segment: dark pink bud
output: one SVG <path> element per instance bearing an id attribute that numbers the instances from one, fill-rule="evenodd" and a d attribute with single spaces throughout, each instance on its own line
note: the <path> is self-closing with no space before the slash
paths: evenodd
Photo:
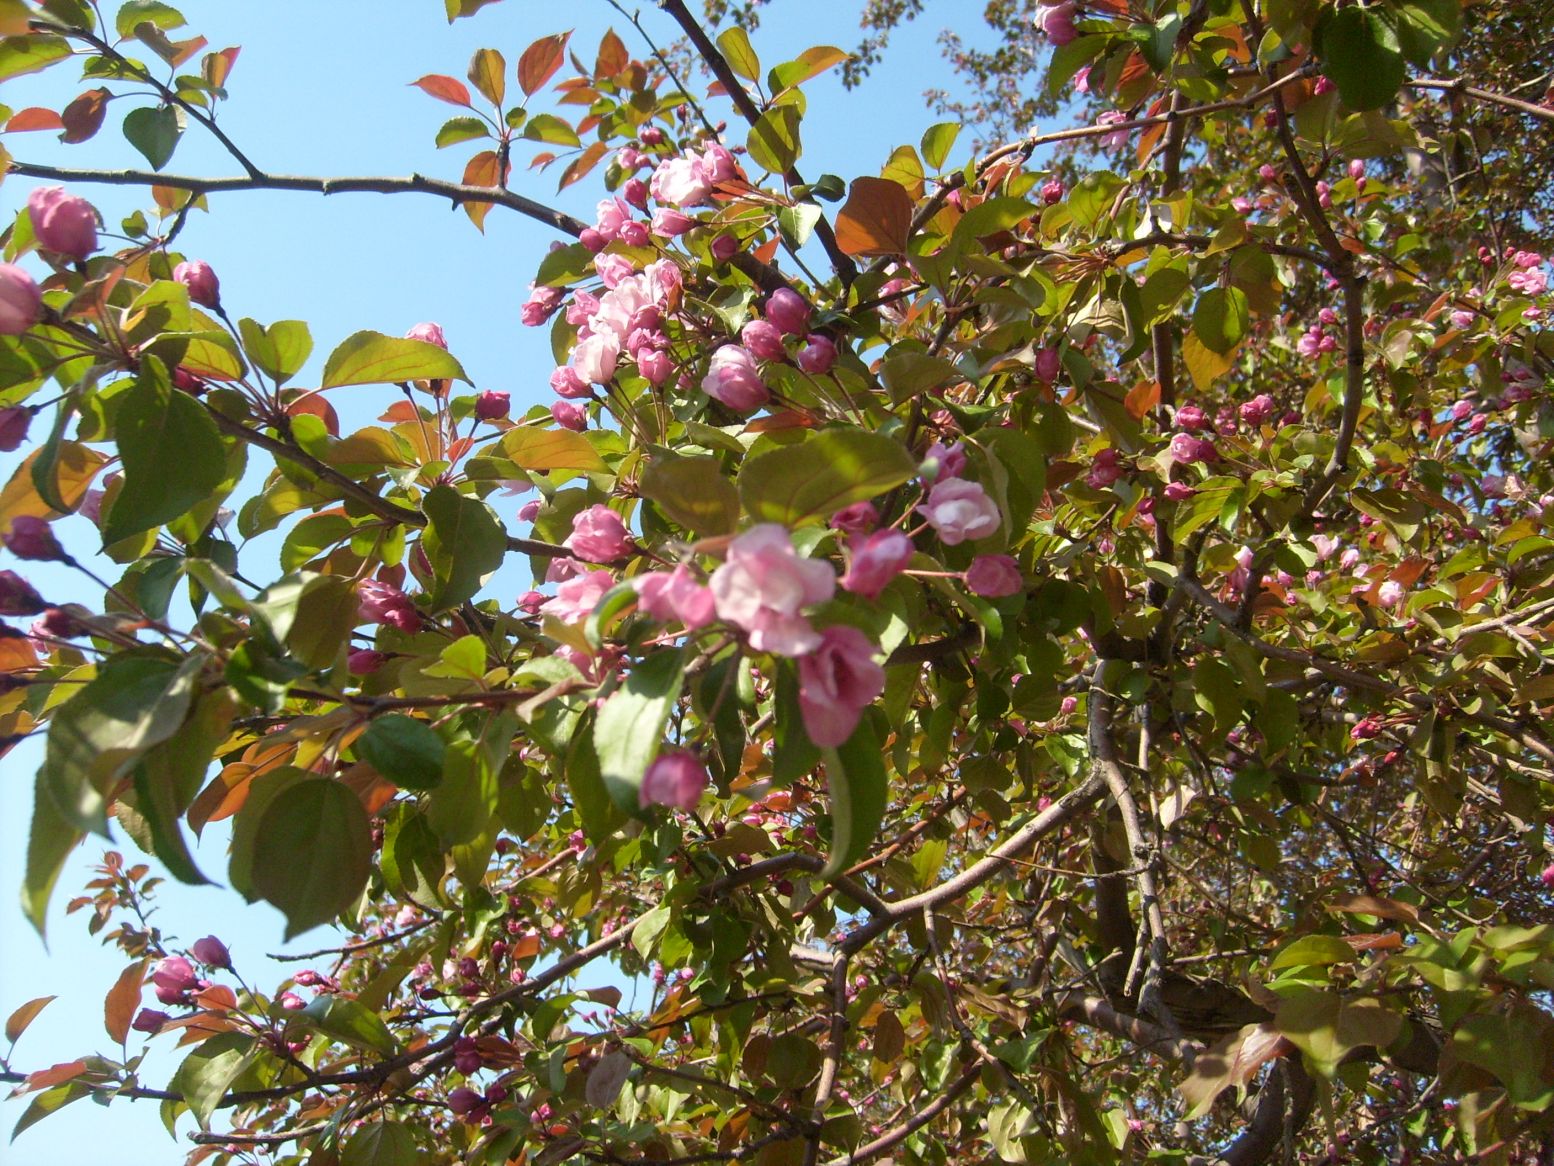
<path id="1" fill-rule="evenodd" d="M 1043 184 L 1039 192 L 1045 205 L 1053 205 L 1062 200 L 1065 193 L 1064 184 L 1054 177 Z"/>
<path id="2" fill-rule="evenodd" d="M 131 1024 L 131 1029 L 150 1035 L 155 1034 L 172 1019 L 167 1013 L 160 1010 L 141 1008 L 137 1013 Z"/>
<path id="3" fill-rule="evenodd" d="M 98 248 L 96 213 L 91 204 L 82 198 L 68 194 L 62 187 L 42 187 L 34 190 L 28 198 L 28 206 L 35 238 L 41 248 L 81 260 Z"/>
<path id="4" fill-rule="evenodd" d="M 435 345 L 446 350 L 448 345 L 440 325 L 433 322 L 423 322 L 414 326 L 405 333 L 406 338 L 424 341 Z"/>
<path id="5" fill-rule="evenodd" d="M 859 536 L 867 534 L 875 529 L 879 522 L 879 512 L 872 502 L 864 501 L 849 506 L 835 512 L 830 519 L 829 525 L 850 535 Z"/>
<path id="6" fill-rule="evenodd" d="M 450 1110 L 457 1116 L 467 1121 L 479 1119 L 475 1117 L 477 1111 L 485 1110 L 485 1101 L 481 1094 L 466 1087 L 457 1087 L 448 1094 L 447 1103 Z"/>
<path id="7" fill-rule="evenodd" d="M 626 182 L 622 190 L 622 194 L 626 202 L 637 209 L 646 211 L 649 192 L 648 185 L 644 180 L 635 177 Z"/>
<path id="8" fill-rule="evenodd" d="M 10 264 L 0 263 L 0 335 L 19 335 L 25 332 L 41 318 L 43 307 L 41 290 L 31 276 L 23 268 Z"/>
<path id="9" fill-rule="evenodd" d="M 738 251 L 739 245 L 734 236 L 725 233 L 719 235 L 713 239 L 710 245 L 710 251 L 714 259 L 720 262 L 728 262 Z"/>
<path id="10" fill-rule="evenodd" d="M 169 957 L 158 962 L 154 967 L 152 980 L 158 1000 L 166 1004 L 186 1003 L 190 994 L 199 984 L 191 963 L 183 957 Z"/>
<path id="11" fill-rule="evenodd" d="M 478 394 L 476 399 L 475 414 L 479 420 L 492 421 L 507 417 L 510 411 L 510 395 L 506 392 L 487 390 Z"/>
<path id="12" fill-rule="evenodd" d="M 0 574 L 0 616 L 21 616 L 36 615 L 45 610 L 47 604 L 29 582 L 12 570 L 2 570 Z"/>
<path id="13" fill-rule="evenodd" d="M 581 432 L 587 429 L 587 416 L 586 409 L 581 403 L 565 400 L 558 400 L 551 405 L 550 410 L 553 419 L 560 428 Z"/>
<path id="14" fill-rule="evenodd" d="M 1554 889 L 1554 863 L 1544 868 L 1540 875 L 1540 880 L 1546 888 Z"/>
<path id="15" fill-rule="evenodd" d="M 19 515 L 12 519 L 10 531 L 0 538 L 13 555 L 21 559 L 39 561 L 69 561 L 67 556 L 46 521 L 30 515 Z"/>
<path id="16" fill-rule="evenodd" d="M 369 648 L 362 648 L 350 652 L 347 657 L 347 669 L 352 675 L 363 676 L 369 675 L 380 669 L 389 659 L 388 654 Z"/>
<path id="17" fill-rule="evenodd" d="M 453 1053 L 453 1063 L 457 1071 L 466 1076 L 476 1073 L 482 1066 L 482 1060 L 477 1043 L 473 1038 L 461 1037 L 455 1043 Z"/>
<path id="18" fill-rule="evenodd" d="M 220 306 L 219 281 L 213 269 L 205 261 L 195 260 L 178 263 L 173 270 L 173 279 L 187 287 L 191 301 L 214 310 Z"/>
<path id="19" fill-rule="evenodd" d="M 404 592 L 388 584 L 375 580 L 366 580 L 358 584 L 359 616 L 364 621 L 389 625 L 406 632 L 418 631 L 422 622 L 420 615 L 413 603 Z"/>
<path id="20" fill-rule="evenodd" d="M 180 365 L 175 368 L 172 373 L 172 379 L 174 387 L 181 391 L 197 397 L 203 394 L 207 387 L 206 383 L 197 375 Z"/>
<path id="21" fill-rule="evenodd" d="M 601 232 L 595 228 L 587 227 L 579 234 L 579 241 L 591 252 L 597 254 L 603 251 L 609 244 L 610 240 Z"/>
<path id="22" fill-rule="evenodd" d="M 229 952 L 226 946 L 214 936 L 207 936 L 195 942 L 190 950 L 195 959 L 208 967 L 223 969 L 230 969 L 231 965 Z"/>
<path id="23" fill-rule="evenodd" d="M 639 788 L 639 805 L 644 809 L 656 803 L 687 811 L 695 809 L 709 781 L 707 770 L 692 753 L 685 750 L 665 750 L 649 765 Z"/>
<path id="24" fill-rule="evenodd" d="M 808 330 L 811 314 L 811 308 L 802 297 L 788 288 L 781 288 L 771 294 L 766 307 L 766 318 L 784 333 L 791 335 L 804 335 Z"/>
<path id="25" fill-rule="evenodd" d="M 755 319 L 747 322 L 741 330 L 740 337 L 743 345 L 759 359 L 771 361 L 783 361 L 787 357 L 782 340 L 782 332 L 771 321 Z"/>
<path id="26" fill-rule="evenodd" d="M 647 146 L 657 146 L 662 144 L 665 139 L 664 131 L 659 127 L 650 125 L 643 128 L 640 132 L 639 137 L 642 143 Z"/>
<path id="27" fill-rule="evenodd" d="M 797 355 L 797 363 L 803 371 L 812 375 L 823 375 L 830 371 L 837 358 L 837 351 L 833 342 L 824 335 L 810 334 L 805 345 Z"/>
<path id="28" fill-rule="evenodd" d="M 851 548 L 851 559 L 848 570 L 841 580 L 841 587 L 872 600 L 904 569 L 914 553 L 913 544 L 907 536 L 897 529 L 880 530 L 856 540 Z"/>

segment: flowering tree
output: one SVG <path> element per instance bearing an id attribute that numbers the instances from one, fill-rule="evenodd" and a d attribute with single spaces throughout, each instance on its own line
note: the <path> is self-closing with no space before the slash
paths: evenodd
<path id="1" fill-rule="evenodd" d="M 89 87 L 63 109 L 6 110 L 8 132 L 47 127 L 87 143 L 117 96 L 149 171 L 66 170 L 9 158 L 10 181 L 36 180 L 0 265 L 0 448 L 28 450 L 0 501 L 9 555 L 77 567 L 78 593 L 42 596 L 17 562 L 0 574 L 0 614 L 37 621 L 0 639 L 0 733 L 45 736 L 23 897 L 38 925 L 67 855 L 112 824 L 172 877 L 198 882 L 187 834 L 231 819 L 230 885 L 282 909 L 293 933 L 336 920 L 350 935 L 306 970 L 237 965 L 215 935 L 176 951 L 139 918 L 152 868 L 110 853 L 82 904 L 130 962 L 106 999 L 120 1053 L 4 1072 L 34 1098 L 25 1126 L 87 1096 L 196 1118 L 192 1161 L 652 1163 L 1074 1162 L 1545 1161 L 1554 1153 L 1554 929 L 1548 922 L 1554 553 L 1546 261 L 1499 193 L 1549 161 L 1547 73 L 1485 53 L 1514 6 L 1439 0 L 1070 1 L 989 9 L 1031 70 L 999 81 L 1066 111 L 1072 126 L 997 143 L 950 169 L 958 125 L 936 124 L 874 175 L 802 175 L 804 84 L 847 58 L 826 47 L 765 68 L 750 37 L 665 0 L 637 55 L 612 32 L 589 64 L 562 33 L 415 83 L 457 109 L 438 141 L 475 149 L 461 178 L 283 179 L 257 168 L 218 122 L 237 51 L 207 52 L 166 3 L 0 0 L 0 78 L 80 64 Z M 305 322 L 231 318 L 215 271 L 175 248 L 187 213 L 210 193 L 263 189 L 402 192 L 540 220 L 564 237 L 540 264 L 522 322 L 551 330 L 554 403 L 516 418 L 505 394 L 472 390 L 437 325 L 339 341 L 315 382 L 296 384 L 315 343 Z M 513 157 L 607 188 L 590 224 L 509 188 Z M 218 179 L 168 171 L 183 131 L 215 134 L 242 172 Z M 111 234 L 88 199 L 93 182 L 146 187 L 152 203 Z M 112 579 L 77 561 L 53 523 L 78 513 L 95 525 Z M 379 421 L 344 433 L 331 396 L 384 385 Z M 139 1080 L 140 1039 L 186 1048 L 171 1082 Z M 535 587 L 518 596 L 487 581 L 526 557 Z M 648 1005 L 625 1009 L 620 984 L 641 979 Z M 446 0 L 451 21 L 489 0 Z M 13 1044 L 44 1000 L 6 1025 Z M 879 28 L 906 10 L 871 4 Z"/>

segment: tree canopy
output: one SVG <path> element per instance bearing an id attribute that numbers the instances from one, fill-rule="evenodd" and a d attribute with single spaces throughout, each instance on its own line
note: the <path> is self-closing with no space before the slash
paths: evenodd
<path id="1" fill-rule="evenodd" d="M 21 1130 L 87 1097 L 196 1119 L 189 1162 L 848 1166 L 870 1162 L 1540 1162 L 1554 1156 L 1554 790 L 1554 408 L 1547 262 L 1552 16 L 1536 0 L 1104 0 L 990 3 L 987 38 L 947 34 L 940 121 L 873 173 L 810 173 L 803 135 L 833 117 L 804 87 L 835 68 L 859 82 L 921 0 L 868 0 L 864 44 L 763 61 L 759 21 L 784 5 L 660 1 L 592 46 L 550 26 L 413 82 L 453 110 L 436 141 L 467 160 L 440 176 L 290 177 L 262 170 L 221 127 L 238 50 L 214 50 L 161 1 L 0 0 L 0 80 L 78 67 L 84 90 L 64 107 L 3 108 L 7 181 L 32 184 L 0 263 L 0 448 L 26 453 L 0 499 L 0 738 L 43 738 L 22 902 L 40 929 L 65 860 L 87 839 L 116 840 L 77 907 L 127 961 L 104 1001 L 111 1050 L 10 1051 L 2 1075 L 32 1097 Z M 438 324 L 316 339 L 306 322 L 243 316 L 241 278 L 181 250 L 193 213 L 236 231 L 240 191 L 414 195 L 472 220 L 517 213 L 557 234 L 517 315 L 550 336 L 549 405 L 474 386 Z M 283 911 L 290 936 L 333 922 L 342 932 L 301 971 L 234 960 L 219 935 L 175 946 L 143 914 L 161 877 L 203 882 L 188 838 L 223 820 L 233 835 L 224 882 Z M 111 102 L 145 170 L 31 164 L 22 131 L 55 131 L 90 155 Z M 198 132 L 228 151 L 234 177 L 178 172 L 178 144 Z M 144 209 L 107 223 L 91 201 L 100 184 L 140 188 Z M 547 180 L 603 194 L 591 222 L 543 201 Z M 140 1079 L 142 1041 L 185 1049 L 170 1081 Z M 46 596 L 27 574 L 37 560 L 73 568 L 76 588 Z M 9 1018 L 9 1046 L 49 1002 L 41 997 Z M 492 0 L 445 0 L 451 23 Z"/>

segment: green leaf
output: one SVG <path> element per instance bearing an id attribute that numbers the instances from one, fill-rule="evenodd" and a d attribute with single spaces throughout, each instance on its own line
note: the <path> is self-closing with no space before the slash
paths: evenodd
<path id="1" fill-rule="evenodd" d="M 1395 29 L 1379 10 L 1372 8 L 1349 7 L 1336 11 L 1329 9 L 1317 22 L 1314 32 L 1314 45 L 1324 73 L 1337 85 L 1341 99 L 1352 111 L 1378 110 L 1393 100 L 1406 76 L 1406 64 Z"/>
<path id="2" fill-rule="evenodd" d="M 249 1064 L 254 1052 L 255 1038 L 239 1032 L 220 1033 L 205 1040 L 183 1061 L 169 1083 L 169 1087 L 181 1095 L 202 1129 L 207 1129 L 210 1117 L 231 1085 Z"/>
<path id="3" fill-rule="evenodd" d="M 70 43 L 62 37 L 45 35 L 9 37 L 0 41 L 0 82 L 14 77 L 40 71 L 71 56 Z"/>
<path id="4" fill-rule="evenodd" d="M 347 997 L 331 994 L 320 994 L 298 1016 L 325 1034 L 362 1051 L 376 1052 L 386 1057 L 394 1056 L 398 1049 L 397 1042 L 378 1013 Z"/>
<path id="5" fill-rule="evenodd" d="M 125 116 L 123 127 L 124 136 L 148 161 L 154 170 L 160 171 L 172 157 L 182 131 L 177 111 L 170 105 L 135 109 Z"/>
<path id="6" fill-rule="evenodd" d="M 446 869 L 446 861 L 441 844 L 425 815 L 409 803 L 399 803 L 392 808 L 386 819 L 380 866 L 386 886 L 392 894 L 423 904 L 435 903 L 441 899 L 440 885 Z"/>
<path id="7" fill-rule="evenodd" d="M 180 664 L 162 655 L 124 653 L 106 660 L 96 677 L 55 710 L 49 729 L 41 775 L 55 809 L 70 825 L 106 835 L 106 809 L 110 792 L 148 748 L 171 737 L 180 728 L 190 704 L 201 660 L 194 656 Z"/>
<path id="8" fill-rule="evenodd" d="M 1398 18 L 1397 33 L 1401 48 L 1408 60 L 1420 68 L 1425 68 L 1438 51 L 1455 43 L 1461 31 L 1462 11 L 1460 0 L 1403 0 L 1395 9 Z"/>
<path id="9" fill-rule="evenodd" d="M 755 519 L 795 526 L 812 519 L 825 519 L 843 507 L 870 499 L 909 480 L 916 472 L 916 461 L 899 441 L 874 432 L 857 429 L 829 429 L 815 434 L 803 443 L 771 450 L 747 460 L 740 473 L 737 487 L 745 510 Z"/>
<path id="10" fill-rule="evenodd" d="M 457 19 L 468 17 L 474 14 L 480 9 L 489 4 L 497 2 L 497 0 L 444 0 L 446 16 L 450 24 Z"/>
<path id="11" fill-rule="evenodd" d="M 522 469 L 532 472 L 555 470 L 574 470 L 588 472 L 604 472 L 608 467 L 585 435 L 572 431 L 523 427 L 509 430 L 500 441 L 501 454 Z"/>
<path id="12" fill-rule="evenodd" d="M 738 76 L 752 82 L 757 82 L 760 77 L 760 62 L 743 28 L 735 24 L 719 35 L 717 39 L 718 46 L 730 66 Z"/>
<path id="13" fill-rule="evenodd" d="M 924 161 L 930 169 L 937 171 L 943 167 L 962 127 L 960 122 L 947 122 L 934 125 L 923 133 L 920 143 L 920 152 Z"/>
<path id="14" fill-rule="evenodd" d="M 781 208 L 778 213 L 778 225 L 784 242 L 795 249 L 803 247 L 811 236 L 823 213 L 819 206 L 810 202 L 799 202 L 792 206 Z"/>
<path id="15" fill-rule="evenodd" d="M 412 1133 L 406 1125 L 397 1122 L 381 1121 L 360 1125 L 346 1142 L 340 1157 L 341 1166 L 415 1166 L 424 1159 Z"/>
<path id="16" fill-rule="evenodd" d="M 531 117 L 523 129 L 522 137 L 528 140 L 537 141 L 573 148 L 580 147 L 582 143 L 580 137 L 570 123 L 553 114 L 541 113 Z"/>
<path id="17" fill-rule="evenodd" d="M 799 683 L 795 666 L 788 660 L 779 661 L 774 708 L 775 714 L 773 768 L 773 781 L 783 788 L 814 771 L 821 758 L 821 751 L 810 740 L 804 729 L 798 697 Z"/>
<path id="18" fill-rule="evenodd" d="M 1324 1077 L 1331 1078 L 1344 1058 L 1356 1048 L 1367 1046 L 1385 1047 L 1398 1037 L 1404 1018 L 1373 999 L 1365 998 L 1349 1001 L 1332 992 L 1301 988 L 1281 1002 L 1277 1010 L 1275 1024 L 1279 1031 L 1304 1052 L 1315 1070 Z"/>
<path id="19" fill-rule="evenodd" d="M 25 871 L 21 900 L 24 912 L 41 937 L 45 935 L 47 906 L 52 890 L 69 855 L 85 836 L 85 832 L 74 827 L 56 810 L 48 790 L 44 771 L 40 770 L 35 780 L 33 817 L 29 834 Z"/>
<path id="20" fill-rule="evenodd" d="M 360 331 L 345 340 L 332 352 L 325 365 L 321 388 L 328 389 L 351 385 L 393 383 L 424 379 L 458 379 L 470 383 L 460 363 L 447 351 L 432 343 L 415 339 L 392 337 L 373 331 Z"/>
<path id="21" fill-rule="evenodd" d="M 255 891 L 287 915 L 286 939 L 333 919 L 353 904 L 365 886 L 371 866 L 372 846 L 369 821 L 359 799 L 348 787 L 327 778 L 309 777 L 281 791 L 265 809 L 253 842 L 252 878 Z"/>
<path id="22" fill-rule="evenodd" d="M 606 699 L 596 718 L 593 729 L 594 746 L 602 781 L 615 804 L 628 815 L 640 812 L 639 793 L 645 771 L 660 750 L 668 717 L 680 693 L 685 661 L 680 649 L 655 652 L 631 668 L 624 683 Z"/>
<path id="23" fill-rule="evenodd" d="M 17 1136 L 38 1122 L 58 1111 L 67 1105 L 94 1092 L 82 1081 L 69 1081 L 45 1090 L 36 1095 L 18 1120 L 11 1133 L 10 1141 L 14 1142 Z"/>
<path id="24" fill-rule="evenodd" d="M 1353 962 L 1357 956 L 1353 947 L 1336 936 L 1315 934 L 1302 937 L 1285 947 L 1277 954 L 1269 965 L 1271 969 L 1301 966 L 1326 966 L 1334 964 Z"/>
<path id="25" fill-rule="evenodd" d="M 586 717 L 580 720 L 569 745 L 563 771 L 576 814 L 588 838 L 598 843 L 607 840 L 623 819 L 602 778 L 600 761 L 596 752 L 592 717 Z"/>
<path id="26" fill-rule="evenodd" d="M 137 811 L 145 818 L 151 831 L 154 853 L 180 881 L 194 885 L 210 883 L 198 869 L 184 839 L 180 819 L 197 794 L 217 749 L 227 737 L 233 714 L 233 701 L 219 690 L 202 696 L 189 718 L 171 738 L 149 749 L 133 772 Z"/>
<path id="27" fill-rule="evenodd" d="M 446 744 L 431 727 L 419 720 L 403 714 L 389 714 L 374 719 L 354 745 L 356 755 L 374 767 L 380 775 L 400 788 L 421 791 L 433 789 L 442 781 Z"/>
<path id="28" fill-rule="evenodd" d="M 550 250 L 541 261 L 535 277 L 536 286 L 564 286 L 593 274 L 593 253 L 578 242 Z"/>
<path id="29" fill-rule="evenodd" d="M 158 0 L 124 0 L 115 17 L 115 29 L 121 40 L 132 37 L 138 25 L 146 21 L 162 31 L 183 27 L 186 22 L 182 14 L 171 6 Z"/>
<path id="30" fill-rule="evenodd" d="M 1192 327 L 1194 335 L 1212 352 L 1222 355 L 1229 353 L 1246 334 L 1250 323 L 1250 312 L 1246 294 L 1237 287 L 1214 287 L 1203 293 L 1199 298 L 1193 312 Z"/>
<path id="31" fill-rule="evenodd" d="M 303 321 L 283 320 L 266 327 L 249 318 L 239 319 L 239 329 L 246 354 L 256 366 L 279 384 L 285 383 L 302 368 L 312 351 L 313 344 L 308 325 Z"/>
<path id="32" fill-rule="evenodd" d="M 831 852 L 819 876 L 823 879 L 832 878 L 858 860 L 877 837 L 887 804 L 888 786 L 880 744 L 869 715 L 864 715 L 849 740 L 838 748 L 820 750 L 825 759 L 832 821 Z"/>
<path id="33" fill-rule="evenodd" d="M 500 107 L 505 97 L 505 60 L 499 51 L 483 47 L 474 53 L 467 74 L 471 82 L 482 95 L 495 106 Z"/>
<path id="34" fill-rule="evenodd" d="M 685 457 L 661 453 L 653 457 L 641 475 L 640 486 L 642 495 L 656 504 L 672 521 L 700 536 L 726 534 L 735 530 L 739 515 L 739 496 L 734 486 L 723 474 L 719 461 L 713 457 Z"/>
<path id="35" fill-rule="evenodd" d="M 124 483 L 107 514 L 103 530 L 104 547 L 172 521 L 214 495 L 227 477 L 225 446 L 207 410 L 189 395 L 174 389 L 161 360 L 146 358 L 132 388 L 123 394 L 117 415 L 115 437 L 123 465 Z"/>
<path id="36" fill-rule="evenodd" d="M 505 530 L 489 506 L 479 499 L 461 494 L 451 485 L 438 485 L 427 492 L 422 505 L 429 522 L 421 543 L 433 568 L 436 584 L 430 596 L 433 611 L 444 610 L 473 597 L 502 564 L 507 547 Z"/>
<path id="37" fill-rule="evenodd" d="M 491 136 L 489 128 L 481 118 L 474 116 L 456 116 L 445 121 L 436 134 L 435 143 L 439 149 L 455 144 Z"/>
<path id="38" fill-rule="evenodd" d="M 794 105 L 780 105 L 767 110 L 752 127 L 747 138 L 747 145 L 751 158 L 764 169 L 775 174 L 783 174 L 790 170 L 802 153 L 800 138 L 801 113 Z"/>
<path id="39" fill-rule="evenodd" d="M 956 225 L 953 234 L 953 245 L 959 251 L 964 251 L 975 240 L 1007 230 L 1039 213 L 1039 208 L 1025 200 L 1005 197 L 999 197 L 986 200 L 966 212 Z"/>

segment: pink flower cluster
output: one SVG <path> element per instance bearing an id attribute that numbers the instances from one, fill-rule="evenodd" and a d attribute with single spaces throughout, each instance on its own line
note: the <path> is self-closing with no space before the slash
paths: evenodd
<path id="1" fill-rule="evenodd" d="M 703 205 L 710 201 L 713 190 L 719 184 L 733 179 L 739 171 L 732 154 L 719 143 L 710 143 L 699 154 L 692 150 L 659 163 L 649 182 L 649 190 L 653 198 L 661 204 L 679 208 Z"/>
<path id="2" fill-rule="evenodd" d="M 1519 250 L 1514 252 L 1511 258 L 1514 269 L 1507 275 L 1506 282 L 1512 289 L 1526 296 L 1536 296 L 1546 291 L 1548 287 L 1547 273 L 1542 269 L 1543 257 L 1540 253 Z"/>

